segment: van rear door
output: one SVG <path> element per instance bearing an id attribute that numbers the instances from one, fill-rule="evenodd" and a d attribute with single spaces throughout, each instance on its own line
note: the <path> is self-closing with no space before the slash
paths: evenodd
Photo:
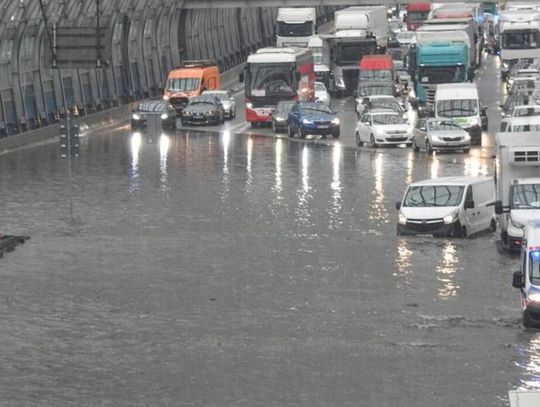
<path id="1" fill-rule="evenodd" d="M 475 197 L 475 208 L 478 213 L 478 222 L 479 232 L 490 228 L 491 223 L 494 218 L 494 206 L 492 205 L 495 200 L 495 187 L 493 179 L 490 178 L 483 182 L 477 183 L 473 185 L 473 194 Z"/>

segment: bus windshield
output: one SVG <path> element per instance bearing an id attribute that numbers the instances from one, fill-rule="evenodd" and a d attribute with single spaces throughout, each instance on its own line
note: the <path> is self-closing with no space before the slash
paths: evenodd
<path id="1" fill-rule="evenodd" d="M 198 89 L 200 81 L 199 78 L 170 78 L 167 83 L 167 90 L 171 92 L 180 92 L 193 91 Z"/>
<path id="2" fill-rule="evenodd" d="M 310 20 L 303 23 L 289 23 L 282 21 L 278 21 L 277 28 L 277 35 L 285 37 L 306 37 L 310 36 L 314 34 L 313 29 L 313 24 Z"/>
<path id="3" fill-rule="evenodd" d="M 296 95 L 294 73 L 294 63 L 255 63 L 249 65 L 246 74 L 246 95 L 257 97 L 280 96 L 292 96 Z"/>

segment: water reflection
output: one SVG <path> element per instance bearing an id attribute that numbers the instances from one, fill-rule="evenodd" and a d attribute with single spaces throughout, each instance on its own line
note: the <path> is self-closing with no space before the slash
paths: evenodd
<path id="1" fill-rule="evenodd" d="M 252 167 L 253 147 L 253 140 L 250 136 L 247 140 L 247 156 L 246 169 L 247 173 L 246 184 L 246 189 L 248 193 L 251 192 L 253 183 Z"/>
<path id="2" fill-rule="evenodd" d="M 231 134 L 229 130 L 226 130 L 222 132 L 221 140 L 223 148 L 223 161 L 222 178 L 222 182 L 224 187 L 223 191 L 220 198 L 224 201 L 228 196 L 230 187 L 229 166 L 229 149 L 231 138 Z"/>
<path id="3" fill-rule="evenodd" d="M 412 181 L 413 171 L 414 169 L 415 155 L 413 151 L 409 151 L 407 158 L 406 176 L 405 180 L 407 185 L 411 183 Z"/>
<path id="4" fill-rule="evenodd" d="M 129 176 L 130 180 L 130 184 L 129 188 L 130 192 L 134 192 L 137 188 L 137 180 L 139 176 L 139 166 L 140 152 L 142 140 L 141 134 L 137 132 L 132 134 L 130 142 L 131 146 L 131 152 L 132 156 L 130 172 Z"/>
<path id="5" fill-rule="evenodd" d="M 374 161 L 375 169 L 374 167 L 375 173 L 374 172 L 375 183 L 374 190 L 372 193 L 373 198 L 371 203 L 369 219 L 373 221 L 381 221 L 387 224 L 388 220 L 388 214 L 386 209 L 385 200 L 385 195 L 383 185 L 384 176 L 383 178 L 384 160 L 384 154 L 378 153 Z"/>
<path id="6" fill-rule="evenodd" d="M 340 176 L 341 170 L 342 151 L 342 147 L 339 143 L 335 143 L 333 149 L 332 164 L 333 162 L 333 174 L 332 181 L 330 186 L 332 191 L 332 202 L 330 212 L 330 218 L 332 222 L 331 227 L 338 227 L 341 223 L 339 216 L 342 209 L 342 195 L 341 197 L 343 186 L 342 188 Z"/>
<path id="7" fill-rule="evenodd" d="M 523 387 L 527 389 L 533 389 L 537 390 L 540 389 L 540 334 L 534 334 L 530 339 L 528 343 L 522 344 L 518 347 L 519 357 L 518 366 L 525 370 L 527 377 L 521 380 Z"/>
<path id="8" fill-rule="evenodd" d="M 310 201 L 309 169 L 309 151 L 307 145 L 304 145 L 301 156 L 302 174 L 302 185 L 301 189 L 297 191 L 298 199 L 298 207 L 296 213 L 296 217 L 298 221 L 305 224 L 309 224 L 310 212 Z"/>
<path id="9" fill-rule="evenodd" d="M 464 175 L 475 176 L 484 176 L 488 175 L 488 164 L 479 157 L 474 156 L 470 156 L 464 159 Z"/>
<path id="10" fill-rule="evenodd" d="M 402 288 L 409 285 L 410 283 L 412 272 L 412 262 L 411 264 L 412 251 L 409 247 L 409 242 L 405 239 L 402 238 L 398 240 L 397 253 L 395 261 L 396 271 L 392 274 L 396 277 L 399 277 L 396 280 L 397 288 Z"/>
<path id="11" fill-rule="evenodd" d="M 443 299 L 448 299 L 456 296 L 460 288 L 455 281 L 458 262 L 457 249 L 454 243 L 450 241 L 445 243 L 442 259 L 436 269 L 436 276 L 441 285 L 438 291 L 438 296 Z"/>
<path id="12" fill-rule="evenodd" d="M 438 178 L 439 168 L 440 164 L 438 158 L 434 157 L 432 157 L 432 160 L 430 170 L 430 176 L 432 179 L 437 178 Z"/>
<path id="13" fill-rule="evenodd" d="M 160 153 L 160 183 L 162 190 L 166 189 L 168 185 L 167 184 L 167 168 L 168 152 L 170 145 L 170 138 L 166 134 L 162 134 L 159 141 Z"/>
<path id="14" fill-rule="evenodd" d="M 274 147 L 275 151 L 274 150 L 275 156 L 275 174 L 274 191 L 276 195 L 276 201 L 281 201 L 282 199 L 281 192 L 282 194 L 282 167 L 283 145 L 283 141 L 280 139 L 276 139 Z"/>

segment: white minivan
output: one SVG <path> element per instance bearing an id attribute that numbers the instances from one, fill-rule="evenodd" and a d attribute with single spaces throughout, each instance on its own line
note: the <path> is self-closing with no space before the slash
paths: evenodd
<path id="1" fill-rule="evenodd" d="M 435 236 L 468 237 L 487 231 L 494 231 L 496 227 L 494 208 L 495 196 L 495 185 L 493 177 L 478 177 L 456 176 L 425 180 L 410 184 L 406 191 L 402 200 L 396 203 L 396 207 L 399 211 L 397 229 L 398 235 L 409 235 L 426 234 Z"/>
<path id="2" fill-rule="evenodd" d="M 475 84 L 469 83 L 452 83 L 438 85 L 436 90 L 434 112 L 436 118 L 450 118 L 468 132 L 471 138 L 471 144 L 480 145 L 482 140 L 482 129 L 487 129 L 487 113 L 485 108 L 481 105 L 477 88 Z"/>
<path id="3" fill-rule="evenodd" d="M 520 289 L 520 294 L 522 314 L 522 323 L 525 328 L 536 328 L 540 327 L 540 225 L 536 222 L 532 222 L 525 226 L 524 240 L 521 246 L 521 253 L 520 270 L 513 274 L 513 286 Z"/>

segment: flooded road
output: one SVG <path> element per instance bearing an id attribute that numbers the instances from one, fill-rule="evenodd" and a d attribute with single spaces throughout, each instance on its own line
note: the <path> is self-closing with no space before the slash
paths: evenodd
<path id="1" fill-rule="evenodd" d="M 74 162 L 71 188 L 66 163 L 59 158 L 56 144 L 18 151 L 0 156 L 0 215 L 3 233 L 31 234 L 32 239 L 1 260 L 0 399 L 8 405 L 47 405 L 174 406 L 361 406 L 404 407 L 505 406 L 508 389 L 540 387 L 540 334 L 521 329 L 518 296 L 510 281 L 518 260 L 496 251 L 496 234 L 465 240 L 396 237 L 396 203 L 409 182 L 434 176 L 491 174 L 492 164 L 489 159 L 453 154 L 433 157 L 403 149 L 360 150 L 254 136 L 178 132 L 168 136 L 149 136 L 120 129 L 82 139 L 81 157 Z M 69 194 L 73 194 L 74 220 L 69 217 Z"/>

